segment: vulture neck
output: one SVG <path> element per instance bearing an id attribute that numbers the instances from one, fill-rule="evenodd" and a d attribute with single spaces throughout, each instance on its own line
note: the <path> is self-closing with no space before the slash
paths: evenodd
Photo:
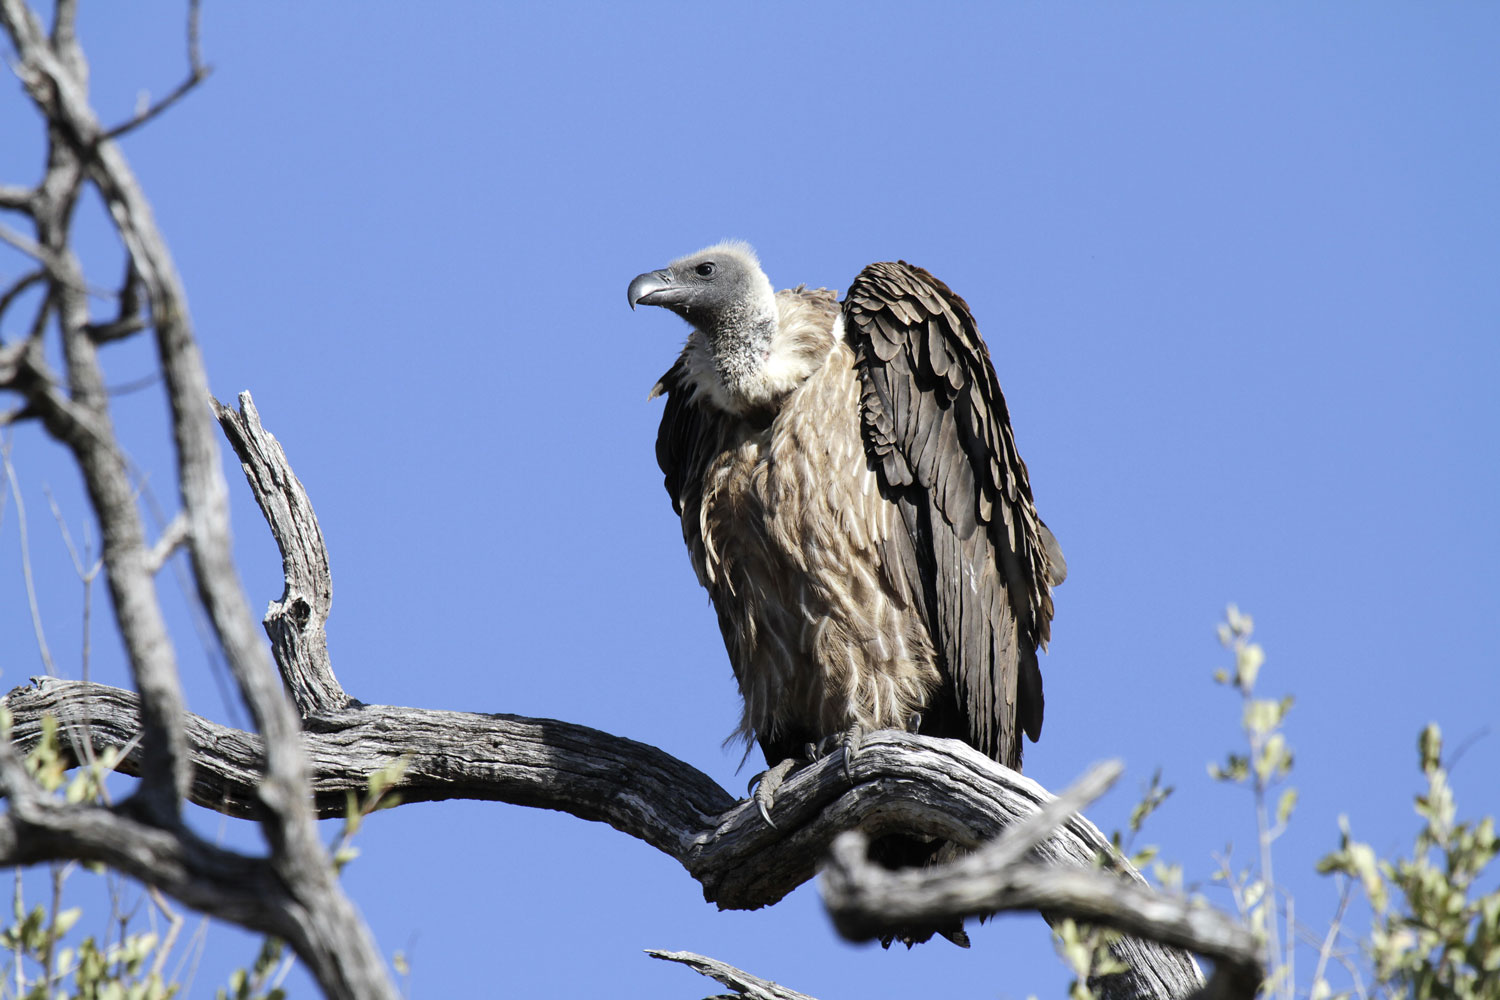
<path id="1" fill-rule="evenodd" d="M 770 355 L 777 324 L 774 315 L 734 325 L 717 326 L 704 331 L 712 353 L 715 370 L 723 387 L 732 397 L 741 398 L 750 403 L 759 403 L 759 384 Z"/>
<path id="2" fill-rule="evenodd" d="M 720 313 L 700 328 L 707 341 L 715 374 L 725 397 L 741 413 L 763 409 L 773 404 L 779 394 L 766 376 L 779 324 L 776 302 L 767 282 L 767 294 L 738 304 Z"/>

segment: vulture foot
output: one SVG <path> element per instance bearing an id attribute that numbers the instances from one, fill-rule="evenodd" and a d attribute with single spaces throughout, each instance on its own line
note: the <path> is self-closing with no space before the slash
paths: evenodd
<path id="1" fill-rule="evenodd" d="M 855 724 L 842 731 L 825 737 L 817 746 L 809 745 L 807 751 L 810 760 L 816 761 L 838 749 L 843 749 L 843 769 L 846 780 L 853 784 L 852 766 L 862 744 L 864 730 L 862 726 Z"/>
<path id="2" fill-rule="evenodd" d="M 853 785 L 852 765 L 861 744 L 864 730 L 860 725 L 854 725 L 839 733 L 832 734 L 817 743 L 805 743 L 802 758 L 790 757 L 751 778 L 746 792 L 752 794 L 759 812 L 769 827 L 777 827 L 770 814 L 777 793 L 784 782 L 798 768 L 817 761 L 839 749 L 843 751 L 843 772 L 849 783 Z"/>
<path id="3" fill-rule="evenodd" d="M 751 778 L 750 785 L 758 811 L 768 826 L 776 829 L 776 825 L 770 814 L 776 793 L 789 775 L 804 762 L 794 758 L 789 758 Z"/>

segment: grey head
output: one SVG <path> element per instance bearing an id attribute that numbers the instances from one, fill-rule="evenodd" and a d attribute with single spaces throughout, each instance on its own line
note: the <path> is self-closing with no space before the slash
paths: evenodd
<path id="1" fill-rule="evenodd" d="M 776 313 L 774 290 L 761 268 L 753 249 L 744 242 L 727 241 L 675 260 L 665 268 L 640 274 L 629 284 L 628 301 L 632 309 L 639 303 L 668 308 L 714 340 L 724 333 L 747 338 L 761 332 L 754 328 L 768 323 L 774 328 Z M 770 328 L 763 332 L 769 338 Z"/>

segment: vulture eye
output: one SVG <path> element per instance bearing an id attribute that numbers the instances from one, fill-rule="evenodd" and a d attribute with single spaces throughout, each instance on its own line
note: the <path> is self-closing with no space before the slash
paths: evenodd
<path id="1" fill-rule="evenodd" d="M 696 266 L 694 270 L 699 277 L 706 278 L 711 278 L 716 274 L 717 266 L 714 262 L 704 262 Z"/>

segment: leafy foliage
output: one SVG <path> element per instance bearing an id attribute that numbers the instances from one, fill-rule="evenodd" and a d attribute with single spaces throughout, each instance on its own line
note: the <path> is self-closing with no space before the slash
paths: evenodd
<path id="1" fill-rule="evenodd" d="M 1423 822 L 1410 857 L 1379 860 L 1371 846 L 1353 839 L 1346 818 L 1341 818 L 1342 837 L 1339 849 L 1320 861 L 1319 871 L 1342 874 L 1357 880 L 1372 907 L 1372 927 L 1367 945 L 1377 988 L 1385 994 L 1421 1000 L 1483 1000 L 1500 996 L 1500 890 L 1476 894 L 1488 867 L 1500 850 L 1493 816 L 1474 822 L 1456 822 L 1457 808 L 1441 757 L 1442 741 L 1438 725 L 1429 724 L 1418 740 L 1420 764 L 1428 789 L 1414 801 L 1416 812 Z"/>
<path id="2" fill-rule="evenodd" d="M 1325 931 L 1315 934 L 1293 922 L 1289 896 L 1275 883 L 1273 845 L 1285 832 L 1298 802 L 1297 789 L 1288 783 L 1296 759 L 1282 729 L 1293 699 L 1256 697 L 1256 688 L 1267 656 L 1253 638 L 1254 620 L 1230 604 L 1218 629 L 1219 642 L 1234 655 L 1232 666 L 1214 672 L 1214 680 L 1239 694 L 1244 747 L 1207 766 L 1212 779 L 1249 789 L 1255 806 L 1257 857 L 1253 863 L 1236 870 L 1226 852 L 1212 878 L 1228 886 L 1237 912 L 1265 944 L 1268 975 L 1261 996 L 1322 1000 L 1500 1000 L 1500 890 L 1490 866 L 1500 851 L 1494 817 L 1460 822 L 1437 724 L 1428 724 L 1418 739 L 1419 760 L 1427 789 L 1414 800 L 1421 824 L 1410 856 L 1384 859 L 1353 835 L 1342 817 L 1340 848 L 1320 860 L 1317 871 L 1340 878 L 1337 914 Z M 1055 947 L 1076 978 L 1069 988 L 1072 1000 L 1092 1000 L 1091 979 L 1109 971 L 1106 932 L 1065 923 L 1054 929 Z M 1140 868 L 1149 863 L 1164 891 L 1181 891 L 1182 868 L 1155 860 L 1156 848 L 1130 849 L 1144 822 L 1172 793 L 1156 772 L 1131 815 L 1129 837 L 1114 834 L 1114 848 Z M 1295 983 L 1293 954 L 1299 939 L 1317 944 L 1317 962 L 1305 989 Z M 1346 924 L 1352 890 L 1357 887 L 1370 905 L 1370 925 L 1364 932 L 1354 934 Z M 1342 968 L 1344 986 L 1335 993 L 1334 978 Z"/>
<path id="3" fill-rule="evenodd" d="M 104 923 L 106 929 L 71 945 L 64 943 L 83 915 L 82 907 L 62 907 L 65 884 L 79 867 L 77 863 L 51 865 L 51 904 L 35 903 L 28 908 L 22 874 L 16 873 L 12 922 L 0 932 L 0 947 L 11 959 L 0 980 L 0 1000 L 168 1000 L 189 988 L 176 974 L 168 975 L 166 965 L 173 954 L 181 921 L 158 893 L 148 894 L 169 925 L 165 935 L 156 929 L 132 930 L 135 915 L 112 912 Z M 28 772 L 40 787 L 70 802 L 109 801 L 105 780 L 119 759 L 112 748 L 69 773 L 70 757 L 62 751 L 56 718 L 43 717 L 41 741 L 25 760 Z M 232 971 L 227 986 L 216 990 L 216 1000 L 285 1000 L 286 992 L 281 984 L 292 964 L 283 941 L 266 937 L 250 967 Z M 339 868 L 358 855 L 351 842 L 366 815 L 398 803 L 399 797 L 392 791 L 408 761 L 403 759 L 371 776 L 365 795 L 352 795 L 334 855 Z M 0 738 L 9 738 L 10 718 L 0 705 Z"/>
<path id="4" fill-rule="evenodd" d="M 104 932 L 87 936 L 73 946 L 63 943 L 84 913 L 80 907 L 62 908 L 65 883 L 80 865 L 71 863 L 51 865 L 51 903 L 26 906 L 22 874 L 16 873 L 11 924 L 0 932 L 0 948 L 10 955 L 10 963 L 0 984 L 0 998 L 35 1000 L 167 1000 L 177 994 L 181 984 L 164 980 L 163 969 L 174 942 L 179 921 L 163 907 L 173 924 L 165 938 L 154 930 L 131 932 L 128 919 L 109 919 Z M 113 752 L 101 754 L 68 777 L 68 760 L 60 747 L 56 718 L 43 717 L 41 742 L 26 760 L 27 770 L 40 787 L 73 803 L 106 799 L 105 779 L 118 759 Z M 0 738 L 9 738 L 10 718 L 0 709 Z"/>

